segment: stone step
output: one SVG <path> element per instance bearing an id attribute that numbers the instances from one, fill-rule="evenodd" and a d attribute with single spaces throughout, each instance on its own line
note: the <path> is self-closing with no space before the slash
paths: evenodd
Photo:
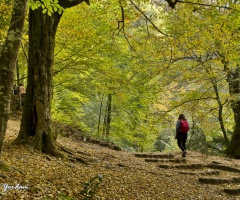
<path id="1" fill-rule="evenodd" d="M 188 175 L 220 175 L 220 171 L 210 171 L 206 172 L 178 172 L 179 174 Z"/>
<path id="2" fill-rule="evenodd" d="M 207 184 L 211 184 L 215 185 L 220 184 L 229 184 L 233 183 L 231 181 L 231 179 L 226 179 L 212 178 L 199 178 L 199 182 Z"/>
<path id="3" fill-rule="evenodd" d="M 145 161 L 148 162 L 157 162 L 166 163 L 164 162 L 168 163 L 166 162 L 179 163 L 186 163 L 186 159 L 158 159 L 150 158 L 146 158 Z"/>
<path id="4" fill-rule="evenodd" d="M 136 153 L 135 156 L 141 158 L 163 158 L 161 159 L 166 158 L 167 158 L 171 159 L 175 157 L 174 156 L 173 154 L 156 154 L 142 153 Z"/>
<path id="5" fill-rule="evenodd" d="M 174 165 L 165 164 L 161 164 L 157 167 L 164 168 L 170 168 L 185 169 L 201 169 L 205 166 L 204 165 L 200 164 L 188 164 Z"/>
<path id="6" fill-rule="evenodd" d="M 186 165 L 181 164 L 183 165 L 178 165 L 174 166 L 175 168 L 180 169 L 201 169 L 205 166 L 204 165 L 200 164 L 184 164 Z"/>
<path id="7" fill-rule="evenodd" d="M 229 179 L 213 178 L 199 178 L 199 182 L 207 184 L 225 184 L 225 183 L 229 184 L 236 183 L 240 183 L 240 179 L 239 177 L 236 177 Z"/>
<path id="8" fill-rule="evenodd" d="M 232 172 L 236 172 L 240 173 L 240 169 L 228 166 L 227 166 L 220 164 L 216 164 L 212 163 L 212 164 L 205 165 L 205 167 L 212 168 L 212 169 L 216 169 Z"/>
<path id="9" fill-rule="evenodd" d="M 240 193 L 240 189 L 234 189 L 226 188 L 228 189 L 224 189 L 224 192 L 231 195 L 239 195 Z"/>
<path id="10" fill-rule="evenodd" d="M 216 169 L 226 171 L 232 172 L 236 172 L 240 173 L 240 169 L 228 166 L 217 164 L 209 164 L 205 165 L 201 164 L 187 164 L 183 165 L 184 164 L 180 165 L 169 165 L 168 167 L 165 165 L 159 165 L 160 168 L 170 168 L 187 169 L 200 169 L 204 167 L 212 169 Z"/>

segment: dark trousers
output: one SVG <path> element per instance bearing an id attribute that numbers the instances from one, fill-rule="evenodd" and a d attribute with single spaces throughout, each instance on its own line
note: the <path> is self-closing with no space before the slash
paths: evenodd
<path id="1" fill-rule="evenodd" d="M 186 146 L 185 146 L 187 139 L 188 134 L 187 133 L 183 133 L 179 132 L 178 134 L 177 132 L 177 143 L 179 147 L 182 151 L 186 150 Z"/>

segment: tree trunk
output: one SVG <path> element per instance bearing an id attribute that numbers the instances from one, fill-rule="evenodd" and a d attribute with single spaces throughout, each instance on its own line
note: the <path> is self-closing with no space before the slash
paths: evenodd
<path id="1" fill-rule="evenodd" d="M 231 106 L 233 110 L 234 114 L 234 119 L 236 124 L 237 123 L 239 111 L 240 111 L 240 101 L 239 97 L 240 93 L 240 69 L 238 66 L 234 71 L 233 69 L 229 69 L 228 62 L 225 62 L 223 61 L 225 72 L 226 70 L 227 77 L 227 81 L 229 85 L 229 91 L 231 99 Z"/>
<path id="2" fill-rule="evenodd" d="M 55 143 L 56 138 L 51 130 L 51 109 L 52 91 L 53 67 L 54 57 L 55 37 L 58 25 L 62 15 L 57 12 L 52 13 L 52 15 L 43 14 L 43 10 L 41 6 L 39 9 L 29 11 L 29 52 L 28 75 L 28 79 L 27 88 L 24 100 L 24 105 L 20 131 L 15 143 L 20 143 L 31 142 L 31 145 L 37 150 L 41 152 L 45 152 L 55 156 L 63 156 L 57 149 Z M 63 8 L 69 8 L 82 2 L 82 0 L 60 0 L 59 3 Z M 33 135 L 34 140 L 30 142 Z M 90 2 L 86 0 L 86 4 Z"/>
<path id="3" fill-rule="evenodd" d="M 99 113 L 98 126 L 98 132 L 97 132 L 99 136 L 100 131 L 101 119 L 102 112 L 102 108 L 104 95 L 103 93 L 100 105 Z"/>
<path id="4" fill-rule="evenodd" d="M 240 144 L 239 146 L 240 142 L 240 117 L 237 118 L 239 119 L 237 119 L 233 135 L 229 144 L 225 152 L 228 156 L 235 158 L 240 159 Z M 239 117 L 240 115 L 240 111 L 238 115 Z"/>
<path id="5" fill-rule="evenodd" d="M 209 66 L 205 66 L 204 68 L 208 74 L 209 74 L 211 78 L 210 77 L 211 83 L 212 84 L 216 97 L 216 99 L 218 103 L 218 118 L 220 126 L 221 129 L 223 134 L 226 145 L 228 145 L 229 141 L 228 139 L 226 130 L 224 125 L 222 113 L 223 113 L 223 105 L 225 104 L 222 104 L 219 93 L 218 88 L 218 86 L 216 78 L 212 73 L 212 70 L 211 65 Z M 200 63 L 204 66 L 202 62 Z"/>
<path id="6" fill-rule="evenodd" d="M 24 24 L 27 5 L 28 1 L 26 0 L 14 0 L 13 5 L 12 16 L 10 26 L 8 30 L 8 34 L 4 44 L 0 50 L 0 112 L 1 116 L 0 123 L 0 156 L 2 148 L 4 136 L 6 132 L 7 123 L 9 115 L 10 109 L 10 104 L 11 96 L 14 80 L 14 76 L 17 58 L 21 42 L 21 40 Z"/>
<path id="7" fill-rule="evenodd" d="M 223 59 L 222 62 L 224 65 L 224 69 L 227 75 L 227 81 L 229 84 L 229 91 L 231 98 L 231 106 L 233 110 L 234 114 L 234 118 L 235 124 L 234 132 L 230 142 L 225 152 L 228 156 L 235 158 L 240 158 L 240 145 L 239 147 L 240 141 L 240 101 L 239 97 L 240 93 L 240 69 L 238 66 L 235 70 L 229 69 L 228 62 Z"/>
<path id="8" fill-rule="evenodd" d="M 17 84 L 18 94 L 19 100 L 18 105 L 19 103 L 18 107 L 19 105 L 19 110 L 21 110 L 22 102 L 21 94 L 20 89 L 20 81 L 19 72 L 19 68 L 18 61 L 16 62 L 17 74 Z"/>
<path id="9" fill-rule="evenodd" d="M 25 97 L 23 112 L 20 130 L 19 134 L 15 142 L 17 143 L 22 142 L 29 142 L 30 137 L 34 135 L 34 140 L 32 144 L 34 148 L 41 152 L 43 151 L 56 156 L 61 156 L 56 147 L 53 133 L 50 126 L 51 122 L 51 108 L 52 92 L 53 66 L 54 56 L 55 36 L 58 24 L 62 14 L 55 13 L 50 16 L 42 13 L 42 8 L 35 10 L 30 10 L 29 15 L 29 55 L 27 89 Z"/>
<path id="10" fill-rule="evenodd" d="M 111 119 L 112 105 L 112 94 L 109 94 L 108 97 L 107 113 L 106 124 L 106 137 L 108 137 L 110 133 L 110 127 Z"/>
<path id="11" fill-rule="evenodd" d="M 217 101 L 219 106 L 218 111 L 218 118 L 222 132 L 223 133 L 226 145 L 228 145 L 229 141 L 228 139 L 226 130 L 224 125 L 222 113 L 223 113 L 223 105 L 225 104 L 222 104 L 220 98 L 217 85 L 216 81 L 212 79 L 211 82 L 212 80 L 212 84 L 215 92 L 216 98 Z"/>

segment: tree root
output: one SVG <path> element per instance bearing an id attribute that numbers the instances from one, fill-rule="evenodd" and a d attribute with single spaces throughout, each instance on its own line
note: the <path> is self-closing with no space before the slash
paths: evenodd
<path id="1" fill-rule="evenodd" d="M 89 162 L 90 160 L 86 158 L 77 156 L 75 156 L 71 155 L 73 156 L 69 156 L 66 158 L 72 162 L 79 162 L 83 164 L 89 165 L 90 163 Z"/>
<path id="2" fill-rule="evenodd" d="M 66 160 L 67 159 L 72 162 L 80 162 L 80 163 L 88 165 L 96 161 L 95 159 L 91 158 L 87 157 L 89 158 L 85 157 L 86 156 L 89 156 L 90 156 L 90 155 L 86 153 L 84 154 L 85 156 L 80 156 L 75 154 L 75 152 L 72 150 L 59 144 L 56 145 L 63 151 L 69 155 L 66 156 Z M 77 152 L 76 153 L 82 154 L 84 153 L 80 151 L 79 151 Z"/>
<path id="3" fill-rule="evenodd" d="M 56 145 L 63 151 L 71 155 L 75 155 L 73 150 L 70 149 L 59 144 Z"/>

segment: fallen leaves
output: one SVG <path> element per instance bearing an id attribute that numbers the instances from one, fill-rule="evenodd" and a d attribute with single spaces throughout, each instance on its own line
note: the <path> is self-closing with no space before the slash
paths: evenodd
<path id="1" fill-rule="evenodd" d="M 41 154 L 37 152 L 29 153 L 25 145 L 10 145 L 14 138 L 8 136 L 14 133 L 8 132 L 5 139 L 4 150 L 2 157 L 3 161 L 14 167 L 8 172 L 1 172 L 0 180 L 0 184 L 9 184 L 10 186 L 25 185 L 30 189 L 22 190 L 10 190 L 5 193 L 0 185 L 0 199 L 6 200 L 35 199 L 39 200 L 46 199 L 54 200 L 64 198 L 64 196 L 58 196 L 61 194 L 75 200 L 80 200 L 82 197 L 79 192 L 83 189 L 82 183 L 87 182 L 96 175 L 100 174 L 104 175 L 102 183 L 98 185 L 97 192 L 94 199 L 109 200 L 151 200 L 184 199 L 217 199 L 230 199 L 233 198 L 221 192 L 221 186 L 211 186 L 198 183 L 198 176 L 179 174 L 177 169 L 160 169 L 157 163 L 146 163 L 143 158 L 137 158 L 132 153 L 121 151 L 114 151 L 104 147 L 101 147 L 95 144 L 90 144 L 75 141 L 70 138 L 61 137 L 57 140 L 61 144 L 68 147 L 75 154 L 82 152 L 97 160 L 90 165 L 86 165 L 78 162 L 73 163 L 64 159 L 58 159 L 49 155 Z M 234 161 L 235 165 L 240 163 Z"/>

